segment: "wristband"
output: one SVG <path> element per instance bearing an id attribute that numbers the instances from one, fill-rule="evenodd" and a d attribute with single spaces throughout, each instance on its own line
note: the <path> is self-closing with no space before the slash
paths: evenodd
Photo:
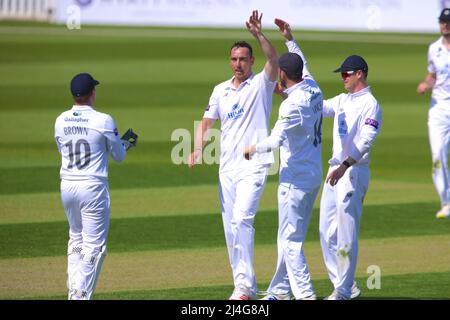
<path id="1" fill-rule="evenodd" d="M 347 161 L 346 160 L 341 163 L 348 168 L 352 165 Z"/>

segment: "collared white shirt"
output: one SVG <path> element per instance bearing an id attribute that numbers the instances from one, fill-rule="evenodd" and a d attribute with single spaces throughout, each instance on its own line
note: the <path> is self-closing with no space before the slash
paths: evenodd
<path id="1" fill-rule="evenodd" d="M 369 86 L 355 93 L 341 94 L 331 99 L 324 100 L 323 109 L 323 117 L 334 117 L 333 134 L 333 151 L 332 158 L 328 161 L 331 166 L 340 164 L 349 156 L 356 160 L 358 164 L 369 164 L 369 152 L 373 143 L 380 132 L 382 120 L 382 114 L 381 109 L 376 99 L 372 94 Z"/>
<path id="2" fill-rule="evenodd" d="M 264 70 L 256 75 L 252 75 L 237 88 L 234 87 L 232 83 L 233 78 L 220 84 L 215 87 L 211 96 L 203 117 L 221 121 L 221 139 L 220 172 L 232 170 L 240 169 L 250 166 L 273 163 L 274 159 L 272 153 L 268 153 L 254 157 L 249 161 L 243 157 L 243 151 L 245 146 L 249 146 L 257 143 L 268 136 L 268 131 L 269 120 L 272 104 L 272 97 L 276 82 L 269 79 Z"/>
<path id="3" fill-rule="evenodd" d="M 440 102 L 443 103 L 450 104 L 450 53 L 442 43 L 443 37 L 441 37 L 429 46 L 428 55 L 428 72 L 436 74 L 436 82 L 433 88 L 432 93 L 432 105 Z"/>
<path id="4" fill-rule="evenodd" d="M 56 119 L 55 126 L 55 138 L 58 149 L 62 157 L 62 162 L 60 172 L 61 179 L 70 180 L 108 179 L 108 157 L 110 153 L 115 161 L 121 162 L 124 159 L 126 152 L 125 148 L 120 139 L 118 131 L 115 125 L 114 121 L 110 115 L 96 111 L 91 106 L 82 106 L 74 105 L 72 109 L 64 112 Z"/>
<path id="5" fill-rule="evenodd" d="M 288 96 L 281 104 L 279 110 L 279 117 L 269 137 L 256 145 L 256 149 L 258 153 L 263 153 L 276 148 L 280 147 L 280 175 L 279 180 L 280 184 L 294 185 L 301 188 L 315 188 L 320 186 L 322 180 L 321 143 L 322 112 L 323 98 L 321 90 L 312 78 L 309 77 L 284 91 Z"/>

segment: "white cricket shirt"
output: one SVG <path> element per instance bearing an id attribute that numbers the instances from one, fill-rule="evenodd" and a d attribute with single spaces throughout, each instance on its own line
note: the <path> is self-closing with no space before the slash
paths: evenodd
<path id="1" fill-rule="evenodd" d="M 108 176 L 108 157 L 110 153 L 115 161 L 121 162 L 124 159 L 126 152 L 125 148 L 120 139 L 118 131 L 111 116 L 104 113 L 98 112 L 89 106 L 79 106 L 75 105 L 72 109 L 64 112 L 56 119 L 55 126 L 55 140 L 62 157 L 62 162 L 60 172 L 61 179 L 70 180 L 81 180 L 100 179 L 105 180 Z"/>
<path id="2" fill-rule="evenodd" d="M 253 157 L 251 161 L 245 160 L 243 155 L 244 147 L 256 144 L 264 139 L 268 136 L 268 126 L 272 103 L 272 97 L 276 82 L 269 79 L 264 70 L 256 75 L 253 74 L 236 89 L 232 83 L 233 78 L 220 84 L 215 87 L 211 96 L 203 117 L 221 121 L 221 138 L 220 171 L 221 172 L 245 168 L 251 166 L 274 163 L 273 153 L 267 153 Z"/>
<path id="3" fill-rule="evenodd" d="M 330 166 L 339 165 L 349 156 L 356 160 L 358 165 L 369 164 L 369 152 L 373 143 L 380 132 L 382 119 L 381 109 L 376 99 L 372 94 L 369 86 L 355 93 L 341 94 L 331 99 L 324 100 L 323 109 L 323 117 L 334 117 L 333 134 L 333 150 L 332 157 L 329 161 Z"/>
<path id="4" fill-rule="evenodd" d="M 262 153 L 280 147 L 280 184 L 291 184 L 303 188 L 315 188 L 321 185 L 322 178 L 321 145 L 322 111 L 323 97 L 320 89 L 312 78 L 307 78 L 284 91 L 288 96 L 281 104 L 279 110 L 279 117 L 269 137 L 256 145 L 257 153 Z"/>
<path id="5" fill-rule="evenodd" d="M 439 102 L 443 103 L 450 104 L 450 56 L 449 52 L 442 43 L 443 38 L 441 37 L 437 41 L 433 43 L 429 46 L 428 55 L 428 73 L 436 73 L 436 82 L 432 90 L 432 101 L 431 106 Z"/>

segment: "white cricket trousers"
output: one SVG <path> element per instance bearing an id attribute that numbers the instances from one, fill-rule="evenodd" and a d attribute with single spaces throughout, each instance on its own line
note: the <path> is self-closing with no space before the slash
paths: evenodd
<path id="1" fill-rule="evenodd" d="M 106 244 L 109 228 L 110 206 L 110 199 L 107 181 L 92 181 L 88 180 L 76 181 L 61 180 L 61 197 L 69 225 L 68 258 L 68 267 L 67 271 L 68 275 L 69 299 L 90 299 L 95 289 L 96 284 L 106 252 Z"/>
<path id="2" fill-rule="evenodd" d="M 291 185 L 280 184 L 278 188 L 278 207 L 279 215 L 277 244 L 278 248 L 277 268 L 267 292 L 278 294 L 288 294 L 292 292 L 296 299 L 300 299 L 308 297 L 314 294 L 309 272 L 304 254 L 303 245 L 312 213 L 313 206 L 319 190 L 320 186 L 308 191 L 303 190 Z"/>
<path id="3" fill-rule="evenodd" d="M 248 287 L 252 296 L 256 295 L 256 278 L 253 264 L 254 260 L 254 237 L 255 231 L 253 225 L 260 198 L 263 192 L 268 172 L 268 165 L 262 165 L 243 169 L 219 173 L 219 194 L 222 211 L 222 215 L 224 230 L 231 268 L 232 268 L 235 288 L 241 285 Z"/>
<path id="4" fill-rule="evenodd" d="M 433 166 L 432 175 L 433 181 L 441 202 L 442 206 L 450 204 L 450 180 L 448 164 L 448 155 L 450 144 L 450 105 L 445 106 L 441 104 L 435 104 L 429 109 L 428 118 L 429 141 L 431 148 Z"/>
<path id="5" fill-rule="evenodd" d="M 360 222 L 362 211 L 363 201 L 367 191 L 370 177 L 369 167 L 366 165 L 356 165 L 349 168 L 335 186 L 325 183 L 323 188 L 320 206 L 320 220 L 319 225 L 320 239 L 324 261 L 328 272 L 329 277 L 335 288 L 342 296 L 350 298 L 351 294 L 351 289 L 354 279 L 356 269 L 358 254 L 358 243 Z M 333 170 L 338 167 L 330 167 L 328 174 Z"/>

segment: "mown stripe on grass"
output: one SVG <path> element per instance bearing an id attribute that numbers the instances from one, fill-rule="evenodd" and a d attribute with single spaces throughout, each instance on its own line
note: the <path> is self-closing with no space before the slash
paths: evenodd
<path id="1" fill-rule="evenodd" d="M 137 290 L 165 290 L 173 288 L 181 288 L 185 291 L 189 288 L 217 285 L 228 286 L 232 283 L 232 279 L 226 249 L 218 248 L 183 250 L 170 250 L 117 253 L 112 253 L 107 256 L 97 290 L 99 294 L 110 294 L 114 292 Z M 436 236 L 425 236 L 377 239 L 364 239 L 360 241 L 360 252 L 357 270 L 357 277 L 366 278 L 372 274 L 367 274 L 367 267 L 375 265 L 381 269 L 381 284 L 386 286 L 383 281 L 386 276 L 407 274 L 450 273 L 450 256 L 449 251 L 450 235 L 438 235 Z M 65 279 L 66 259 L 63 255 L 57 257 L 25 258 L 0 260 L 0 298 L 22 298 L 65 294 Z M 276 244 L 271 245 L 257 245 L 255 249 L 255 267 L 258 283 L 268 284 L 275 270 L 276 258 Z M 305 243 L 305 253 L 313 280 L 327 279 L 327 274 L 324 266 L 319 241 Z M 440 287 L 429 288 L 423 292 L 434 292 L 440 296 L 450 297 L 449 285 L 442 283 Z M 230 293 L 228 289 L 219 296 L 212 295 L 221 300 Z M 397 294 L 405 294 L 401 289 L 402 283 L 392 285 L 398 289 Z M 379 293 L 385 296 L 394 295 L 396 291 Z M 330 293 L 326 291 L 317 293 L 324 295 Z M 172 299 L 177 299 L 182 297 L 173 296 Z M 422 284 L 426 277 L 421 277 Z M 364 281 L 361 285 L 364 291 Z M 264 290 L 265 286 L 259 289 Z"/>
<path id="2" fill-rule="evenodd" d="M 212 214 L 145 217 L 132 218 L 112 219 L 108 245 L 110 252 L 118 252 L 160 250 L 183 248 L 204 248 L 225 246 L 221 214 Z M 435 205 L 430 203 L 367 205 L 364 209 L 361 225 L 361 238 L 377 238 L 449 234 L 450 228 L 450 220 L 437 220 L 434 216 Z M 0 258 L 34 257 L 43 256 L 57 256 L 65 253 L 68 236 L 68 229 L 67 222 L 59 222 L 10 224 L 0 226 Z M 256 215 L 255 226 L 256 231 L 255 240 L 257 244 L 270 244 L 276 242 L 277 226 L 277 211 L 261 211 Z M 314 209 L 306 241 L 315 241 L 319 240 L 318 225 L 318 209 Z"/>
<path id="3" fill-rule="evenodd" d="M 120 218 L 187 215 L 208 214 L 216 214 L 221 212 L 218 195 L 218 186 L 214 184 L 206 185 L 180 186 L 161 188 L 110 189 L 112 210 L 111 217 L 115 219 Z M 67 221 L 62 207 L 59 191 L 49 193 L 0 195 L 0 224 Z M 438 210 L 439 206 L 436 192 L 431 182 L 423 183 L 379 180 L 375 178 L 370 181 L 368 194 L 365 199 L 365 205 L 401 204 L 430 202 L 436 205 L 433 211 Z M 259 207 L 259 211 L 277 210 L 277 182 L 267 182 Z M 315 201 L 315 208 L 319 207 L 320 193 Z M 132 200 L 132 208 L 129 207 Z"/>
<path id="4" fill-rule="evenodd" d="M 79 37 L 111 37 L 115 38 L 122 37 L 127 39 L 132 38 L 142 38 L 146 39 L 150 38 L 203 39 L 251 39 L 251 35 L 243 29 L 216 29 L 212 30 L 187 28 L 187 30 L 170 28 L 152 28 L 148 27 L 136 28 L 116 28 L 112 27 L 104 28 L 100 28 L 96 26 L 88 26 L 74 33 L 63 26 L 55 27 L 0 26 L 0 34 L 5 35 L 13 35 L 17 36 L 26 35 L 35 35 L 52 37 L 56 36 L 76 38 Z M 338 42 L 388 44 L 427 44 L 433 39 L 433 35 L 402 34 L 394 33 L 390 34 L 358 33 L 347 34 L 332 32 L 314 32 L 302 30 L 302 41 Z M 274 30 L 266 30 L 266 33 L 272 37 L 276 37 L 279 33 Z"/>

